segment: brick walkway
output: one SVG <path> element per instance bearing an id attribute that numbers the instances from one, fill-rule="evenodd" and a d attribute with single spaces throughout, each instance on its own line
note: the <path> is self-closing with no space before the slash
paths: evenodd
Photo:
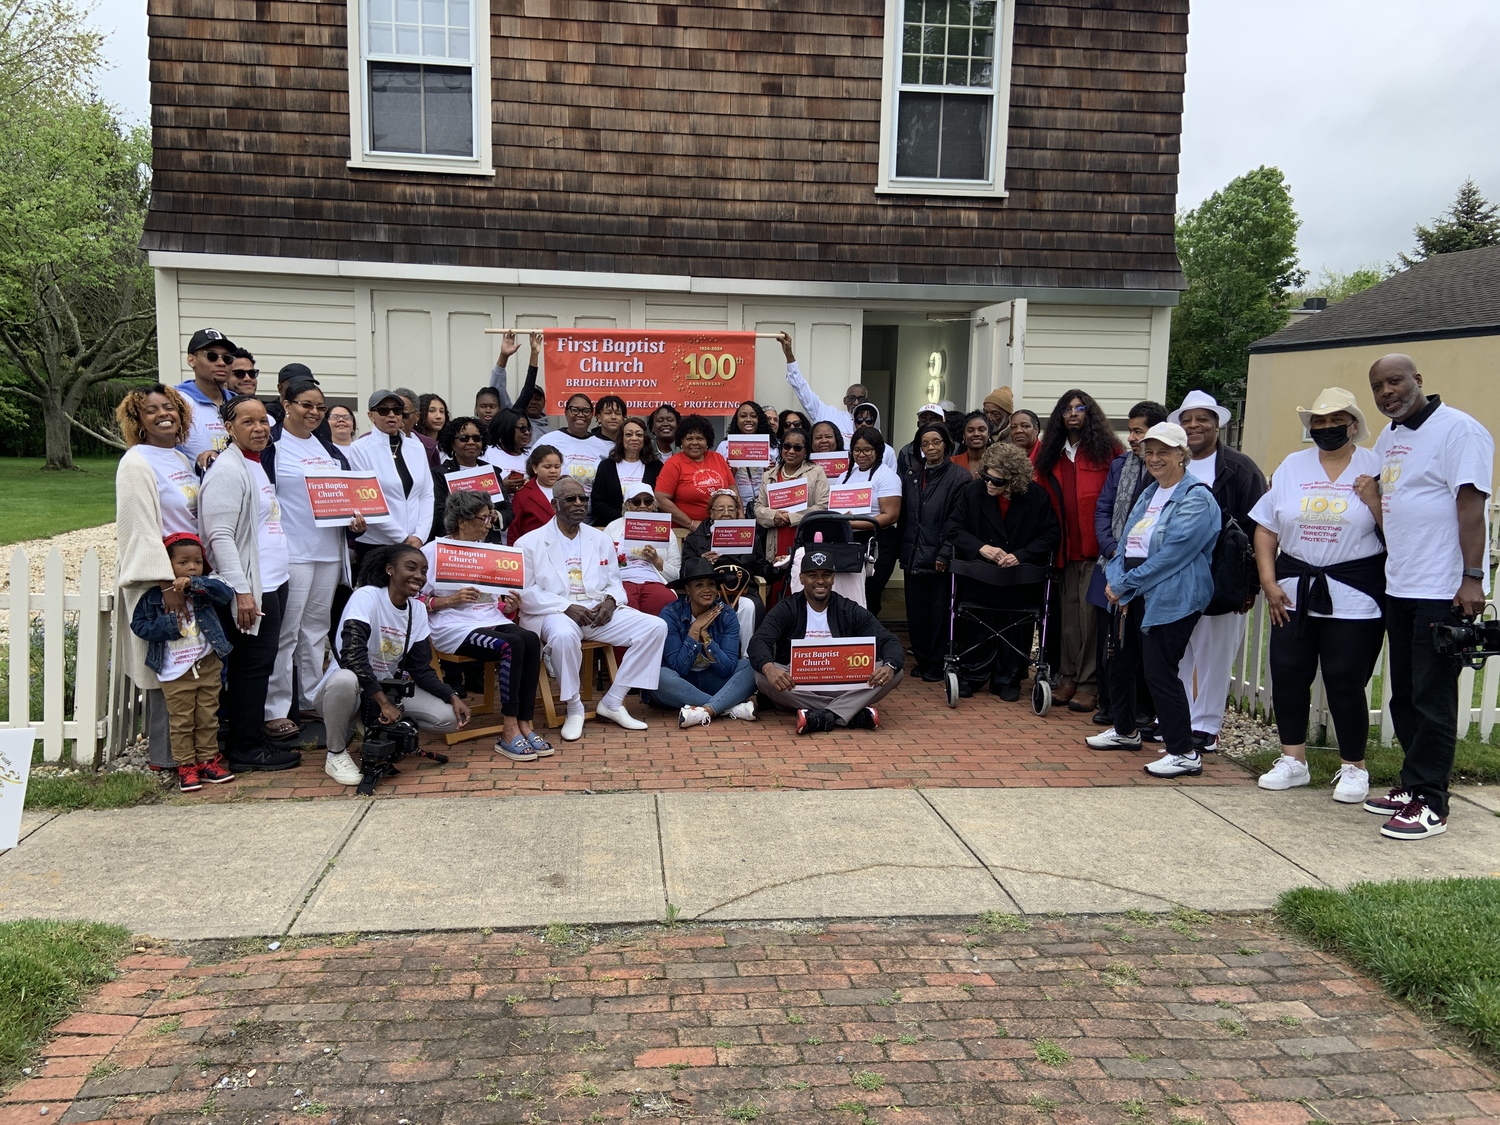
<path id="1" fill-rule="evenodd" d="M 1033 714 L 1027 701 L 1011 705 L 985 693 L 948 709 L 941 686 L 907 678 L 884 702 L 881 731 L 845 731 L 798 738 L 789 713 L 768 711 L 757 724 L 725 719 L 691 732 L 679 730 L 674 714 L 645 707 L 632 695 L 630 709 L 653 724 L 648 732 L 627 732 L 612 724 L 591 721 L 581 742 L 566 745 L 554 731 L 546 732 L 559 752 L 533 763 L 518 764 L 493 753 L 493 738 L 443 747 L 440 739 L 425 742 L 451 756 L 447 766 L 415 759 L 378 789 L 378 796 L 499 796 L 548 792 L 694 789 L 863 789 L 875 787 L 1070 787 L 1172 784 L 1145 776 L 1141 767 L 1153 753 L 1091 752 L 1082 739 L 1100 730 L 1090 719 L 1059 706 L 1043 718 Z M 322 752 L 312 750 L 298 770 L 255 775 L 193 795 L 191 801 L 337 796 L 350 792 L 324 776 Z M 1202 783 L 1253 785 L 1253 778 L 1231 762 L 1210 755 Z"/>
<path id="2" fill-rule="evenodd" d="M 406 1125 L 711 1119 L 923 1125 L 1170 1125 L 1435 1120 L 1471 1125 L 1500 1118 L 1496 1076 L 1338 961 L 1280 937 L 1255 919 L 1038 919 L 1023 933 L 976 924 L 943 931 L 916 923 L 555 933 L 561 947 L 533 934 L 443 934 L 279 951 L 198 963 L 170 948 L 129 958 L 124 972 L 60 1027 L 35 1075 L 0 1101 L 0 1122 L 304 1123 Z"/>

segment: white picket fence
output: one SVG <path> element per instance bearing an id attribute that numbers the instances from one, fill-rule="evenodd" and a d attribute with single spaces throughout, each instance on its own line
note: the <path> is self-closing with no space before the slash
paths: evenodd
<path id="1" fill-rule="evenodd" d="M 1236 660 L 1231 680 L 1231 701 L 1242 711 L 1257 712 L 1269 718 L 1274 714 L 1268 658 L 1269 617 L 1266 601 L 1262 596 L 1250 613 L 1244 645 Z M 1461 674 L 1459 684 L 1459 736 L 1463 736 L 1476 725 L 1481 738 L 1488 739 L 1500 718 L 1500 658 L 1485 663 L 1478 705 L 1474 705 L 1476 672 L 1466 668 Z M 1386 643 L 1365 694 L 1369 702 L 1371 726 L 1378 730 L 1379 744 L 1387 746 L 1394 744 L 1395 737 L 1389 709 L 1383 705 L 1389 681 L 1384 675 L 1389 649 Z M 1314 684 L 1309 736 L 1316 738 L 1320 727 L 1326 729 L 1325 740 L 1333 735 L 1320 675 Z M 1465 702 L 1469 704 L 1467 725 L 1464 721 Z"/>
<path id="2" fill-rule="evenodd" d="M 32 591 L 29 560 L 24 549 L 17 546 L 11 560 L 9 593 L 0 594 L 0 611 L 4 611 L 8 628 L 9 682 L 7 715 L 0 727 L 30 726 L 41 740 L 44 760 L 55 763 L 68 755 L 76 765 L 97 763 L 102 743 L 108 742 L 113 709 L 109 707 L 111 628 L 115 591 L 102 588 L 100 563 L 95 551 L 89 550 L 82 561 L 77 594 L 65 593 L 64 559 L 57 546 L 47 554 L 42 591 Z M 42 716 L 31 719 L 32 660 L 31 643 L 34 621 L 39 619 L 41 632 Z M 66 626 L 77 626 L 73 710 L 67 715 L 65 692 L 66 674 Z"/>

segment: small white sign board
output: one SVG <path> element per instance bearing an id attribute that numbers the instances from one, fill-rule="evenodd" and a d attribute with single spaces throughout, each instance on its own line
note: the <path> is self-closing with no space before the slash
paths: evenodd
<path id="1" fill-rule="evenodd" d="M 16 847 L 19 840 L 21 821 L 35 738 L 35 732 L 28 727 L 0 730 L 0 851 Z"/>

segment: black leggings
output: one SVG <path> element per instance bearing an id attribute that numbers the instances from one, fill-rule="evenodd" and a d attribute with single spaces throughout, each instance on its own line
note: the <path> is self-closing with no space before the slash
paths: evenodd
<path id="1" fill-rule="evenodd" d="M 1138 598 L 1128 604 L 1122 630 L 1123 637 L 1117 640 L 1115 656 L 1109 663 L 1111 713 L 1115 731 L 1127 737 L 1137 732 L 1135 685 L 1138 672 L 1142 674 L 1150 690 L 1165 748 L 1170 753 L 1185 755 L 1193 751 L 1190 707 L 1178 670 L 1188 642 L 1201 614 L 1196 612 L 1176 621 L 1151 626 L 1147 632 L 1142 633 L 1139 623 L 1146 610 L 1146 599 Z"/>
<path id="2" fill-rule="evenodd" d="M 872 574 L 865 579 L 866 606 L 872 614 L 879 616 L 883 593 L 892 575 L 900 553 L 900 534 L 896 525 L 879 529 L 875 536 L 876 556 Z"/>
<path id="3" fill-rule="evenodd" d="M 541 643 L 538 635 L 513 623 L 472 631 L 454 654 L 484 662 L 500 662 L 497 672 L 502 714 L 528 722 L 533 719 L 539 680 Z"/>
<path id="4" fill-rule="evenodd" d="M 265 745 L 264 713 L 269 680 L 277 659 L 282 619 L 288 596 L 288 584 L 283 582 L 279 588 L 263 592 L 260 608 L 263 614 L 256 635 L 240 632 L 235 626 L 236 604 L 233 600 L 219 612 L 232 646 L 226 662 L 225 688 L 222 693 L 221 714 L 226 726 L 225 746 L 231 758 L 245 758 Z"/>
<path id="5" fill-rule="evenodd" d="M 1272 698 L 1280 742 L 1292 746 L 1306 744 L 1312 684 L 1321 665 L 1327 702 L 1342 760 L 1350 762 L 1364 760 L 1369 728 L 1369 711 L 1365 690 L 1381 650 L 1385 625 L 1382 619 L 1354 620 L 1306 616 L 1300 636 L 1294 619 L 1285 626 L 1271 626 L 1268 661 L 1272 679 Z"/>

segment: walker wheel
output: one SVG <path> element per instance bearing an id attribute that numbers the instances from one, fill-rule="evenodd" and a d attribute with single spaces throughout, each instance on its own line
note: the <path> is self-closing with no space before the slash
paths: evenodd
<path id="1" fill-rule="evenodd" d="M 1052 702 L 1052 694 L 1050 685 L 1044 677 L 1039 676 L 1034 683 L 1032 694 L 1032 707 L 1035 714 L 1039 716 L 1044 716 L 1049 712 Z"/>
<path id="2" fill-rule="evenodd" d="M 959 682 L 957 674 L 953 672 L 947 672 L 944 677 L 947 704 L 951 708 L 956 708 L 959 700 Z"/>

